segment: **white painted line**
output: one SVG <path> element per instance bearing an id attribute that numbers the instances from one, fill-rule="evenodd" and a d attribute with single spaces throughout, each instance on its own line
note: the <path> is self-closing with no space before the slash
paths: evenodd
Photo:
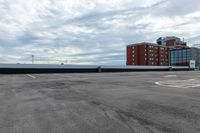
<path id="1" fill-rule="evenodd" d="M 187 80 L 167 80 L 155 82 L 156 85 L 164 86 L 166 87 L 181 88 L 189 88 L 200 87 L 200 81 L 197 79 L 189 79 Z"/>
<path id="2" fill-rule="evenodd" d="M 167 76 L 163 76 L 166 77 L 177 77 L 177 75 L 165 75 Z"/>
<path id="3" fill-rule="evenodd" d="M 35 76 L 28 74 L 26 75 L 34 79 L 37 78 Z"/>

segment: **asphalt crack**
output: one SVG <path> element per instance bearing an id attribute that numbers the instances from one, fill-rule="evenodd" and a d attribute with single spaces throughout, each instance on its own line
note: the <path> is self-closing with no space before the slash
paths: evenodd
<path id="1" fill-rule="evenodd" d="M 147 130 L 147 132 L 152 133 L 154 132 L 149 128 L 149 126 L 154 128 L 160 131 L 165 132 L 172 133 L 181 132 L 181 129 L 171 127 L 171 125 L 167 125 L 164 123 L 156 123 L 147 119 L 144 116 L 143 117 L 141 112 L 136 112 L 138 111 L 132 112 L 126 111 L 119 109 L 119 108 L 107 105 L 98 101 L 90 101 L 88 102 L 94 106 L 97 106 L 99 108 L 103 111 L 105 112 L 109 112 L 110 111 L 115 112 L 115 114 L 117 114 L 116 118 L 117 118 L 122 122 L 130 129 L 132 133 L 135 133 L 133 126 L 129 123 L 133 120 L 138 122 L 141 126 Z"/>

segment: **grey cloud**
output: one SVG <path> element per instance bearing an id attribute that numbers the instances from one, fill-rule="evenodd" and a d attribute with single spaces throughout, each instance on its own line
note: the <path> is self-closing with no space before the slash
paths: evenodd
<path id="1" fill-rule="evenodd" d="M 187 39 L 186 41 L 188 42 L 190 46 L 196 46 L 200 48 L 200 35 L 196 35 L 196 36 L 188 38 Z"/>
<path id="2" fill-rule="evenodd" d="M 0 59 L 4 55 L 10 55 L 18 57 L 18 62 L 30 62 L 30 55 L 34 54 L 37 61 L 46 63 L 51 62 L 60 62 L 71 59 L 72 63 L 88 62 L 92 64 L 125 64 L 126 49 L 126 45 L 133 43 L 147 41 L 153 42 L 160 36 L 168 34 L 168 32 L 154 32 L 150 30 L 151 23 L 139 24 L 134 24 L 145 15 L 151 15 L 152 17 L 167 16 L 173 16 L 187 14 L 199 9 L 198 5 L 194 5 L 194 9 L 188 10 L 192 7 L 182 7 L 185 9 L 179 9 L 178 2 L 182 2 L 180 1 L 164 0 L 152 5 L 148 7 L 131 7 L 131 5 L 127 6 L 127 8 L 107 11 L 102 12 L 98 9 L 94 9 L 86 13 L 80 13 L 79 17 L 66 18 L 67 15 L 64 10 L 55 6 L 48 7 L 40 13 L 36 20 L 27 25 L 23 30 L 22 34 L 17 35 L 13 40 L 6 39 L 5 35 L 0 35 Z M 91 33 L 78 31 L 76 33 L 72 31 L 77 29 L 69 29 L 74 26 L 80 28 L 84 27 L 92 31 Z M 198 18 L 196 18 L 191 21 L 184 22 L 175 26 L 181 27 L 185 25 L 190 24 L 193 22 L 197 22 Z M 10 62 L 11 60 L 16 61 L 10 56 L 4 56 L 8 59 L 1 60 Z M 72 48 L 69 50 L 77 50 L 77 54 L 70 51 L 62 51 L 66 48 Z M 189 39 L 190 42 L 194 42 L 200 38 L 198 37 Z M 196 0 L 189 4 L 198 4 Z M 0 10 L 5 7 L 0 6 Z M 52 3 L 56 1 L 51 0 Z M 9 10 L 8 8 L 3 10 Z M 177 12 L 174 12 L 176 8 Z M 112 22 L 116 20 L 116 23 Z"/>
<path id="3" fill-rule="evenodd" d="M 180 16 L 191 13 L 197 11 L 199 11 L 200 9 L 200 1 L 198 0 L 169 0 L 165 2 L 162 5 L 158 6 L 155 8 L 151 9 L 151 12 L 155 14 L 155 15 L 164 16 L 169 16 L 171 17 Z"/>
<path id="4" fill-rule="evenodd" d="M 18 39 L 20 43 L 24 44 L 26 44 L 24 45 L 33 43 L 37 40 L 39 40 L 42 39 L 38 37 L 31 33 L 33 32 L 30 31 L 25 31 L 27 32 L 23 32 L 25 33 L 17 38 Z"/>

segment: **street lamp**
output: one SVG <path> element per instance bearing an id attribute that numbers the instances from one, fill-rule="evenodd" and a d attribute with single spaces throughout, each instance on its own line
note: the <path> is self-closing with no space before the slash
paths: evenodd
<path id="1" fill-rule="evenodd" d="M 34 55 L 31 55 L 32 59 L 32 64 L 34 64 Z"/>

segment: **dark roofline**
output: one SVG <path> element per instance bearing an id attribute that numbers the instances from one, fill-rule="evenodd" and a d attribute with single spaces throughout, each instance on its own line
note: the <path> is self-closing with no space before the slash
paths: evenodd
<path id="1" fill-rule="evenodd" d="M 132 46 L 145 45 L 152 45 L 150 46 L 154 45 L 153 46 L 165 47 L 167 46 L 163 46 L 155 43 L 144 42 L 140 42 L 142 43 L 136 43 L 128 45 L 126 46 L 128 47 Z"/>
<path id="2" fill-rule="evenodd" d="M 186 49 L 193 49 L 190 47 L 186 47 L 184 48 L 180 48 L 170 49 L 170 51 L 176 51 Z"/>

